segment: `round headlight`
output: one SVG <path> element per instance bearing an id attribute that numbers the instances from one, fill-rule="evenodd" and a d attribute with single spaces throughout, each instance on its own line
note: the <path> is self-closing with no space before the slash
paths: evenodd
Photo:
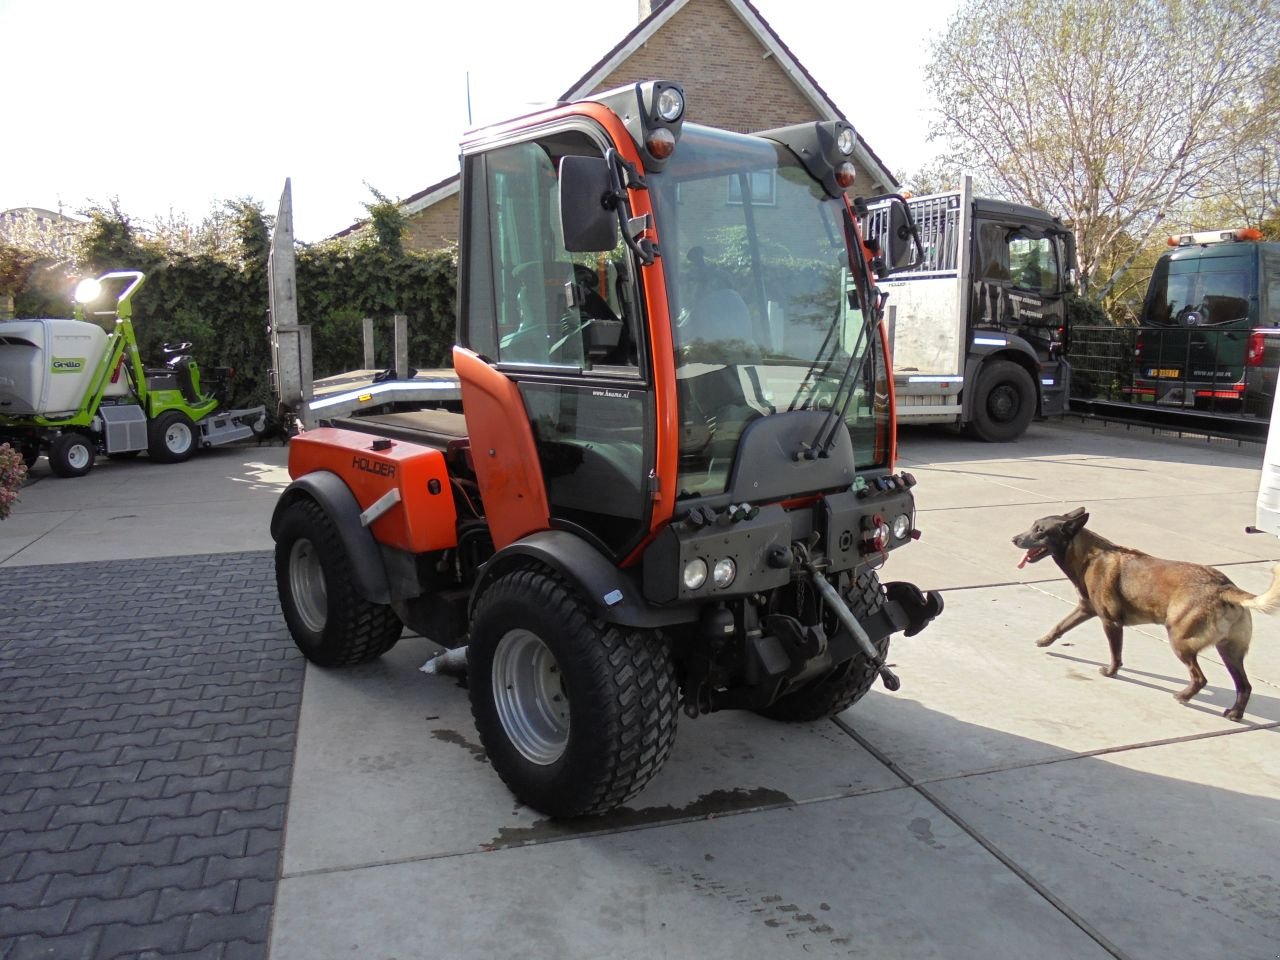
<path id="1" fill-rule="evenodd" d="M 906 514 L 900 514 L 894 518 L 892 525 L 892 532 L 895 539 L 903 539 L 911 532 L 911 522 L 910 517 Z"/>
<path id="2" fill-rule="evenodd" d="M 856 135 L 853 129 L 849 127 L 843 127 L 837 137 L 837 147 L 843 155 L 847 156 L 851 154 L 854 148 Z"/>
<path id="3" fill-rule="evenodd" d="M 75 289 L 74 294 L 75 301 L 82 304 L 90 303 L 97 299 L 101 294 L 102 288 L 100 281 L 95 278 L 85 278 L 79 282 Z"/>
<path id="4" fill-rule="evenodd" d="M 695 558 L 687 562 L 683 570 L 682 577 L 683 583 L 686 589 L 693 590 L 699 589 L 706 581 L 708 573 L 708 564 L 701 558 Z"/>
<path id="5" fill-rule="evenodd" d="M 717 561 L 712 570 L 712 579 L 715 586 L 722 589 L 731 585 L 736 576 L 736 566 L 733 560 L 729 558 L 724 558 Z"/>
<path id="6" fill-rule="evenodd" d="M 684 99 L 679 89 L 672 87 L 666 87 L 659 92 L 657 103 L 657 114 L 665 121 L 669 123 L 675 122 L 682 114 L 684 107 Z"/>

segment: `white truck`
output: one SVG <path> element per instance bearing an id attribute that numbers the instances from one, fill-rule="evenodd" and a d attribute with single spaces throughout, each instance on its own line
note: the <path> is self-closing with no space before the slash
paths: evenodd
<path id="1" fill-rule="evenodd" d="M 951 423 L 961 426 L 971 435 L 988 442 L 1005 442 L 1019 438 L 1034 417 L 1065 413 L 1070 391 L 1070 366 L 1066 358 L 1065 295 L 1075 272 L 1075 238 L 1059 218 L 1032 207 L 972 196 L 972 179 L 966 176 L 961 190 L 908 199 L 924 255 L 880 282 L 879 288 L 888 293 L 887 318 L 899 424 Z M 888 199 L 869 201 L 871 236 L 880 237 L 888 227 Z"/>

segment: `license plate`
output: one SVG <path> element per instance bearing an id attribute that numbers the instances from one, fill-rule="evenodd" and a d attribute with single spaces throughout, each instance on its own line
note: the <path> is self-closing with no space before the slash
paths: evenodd
<path id="1" fill-rule="evenodd" d="M 1176 379 L 1180 377 L 1180 370 L 1172 368 L 1153 368 L 1148 370 L 1147 375 L 1152 378 L 1165 378 Z"/>

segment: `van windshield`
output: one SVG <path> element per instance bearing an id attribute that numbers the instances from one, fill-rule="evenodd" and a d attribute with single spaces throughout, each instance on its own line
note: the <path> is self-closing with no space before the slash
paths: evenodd
<path id="1" fill-rule="evenodd" d="M 771 141 L 686 124 L 677 149 L 663 172 L 650 178 L 651 191 L 658 210 L 664 269 L 672 318 L 681 433 L 679 494 L 685 496 L 724 493 L 741 431 L 756 418 L 790 410 L 831 408 L 839 381 L 852 363 L 861 371 L 846 418 L 859 467 L 880 463 L 887 457 L 887 375 L 874 326 L 865 326 L 847 251 L 844 204 L 828 196 L 788 149 Z"/>
<path id="2" fill-rule="evenodd" d="M 1237 256 L 1163 257 L 1157 263 L 1144 306 L 1142 322 L 1149 326 L 1182 327 L 1213 326 L 1249 321 L 1249 292 L 1253 285 L 1253 259 L 1248 253 Z"/>

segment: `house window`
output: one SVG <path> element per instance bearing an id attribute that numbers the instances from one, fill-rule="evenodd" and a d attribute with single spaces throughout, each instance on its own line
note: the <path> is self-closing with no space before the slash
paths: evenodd
<path id="1" fill-rule="evenodd" d="M 728 189 L 727 202 L 732 205 L 741 205 L 743 201 L 743 185 L 748 183 L 752 205 L 774 205 L 776 201 L 775 186 L 775 170 L 766 170 L 728 176 Z"/>

